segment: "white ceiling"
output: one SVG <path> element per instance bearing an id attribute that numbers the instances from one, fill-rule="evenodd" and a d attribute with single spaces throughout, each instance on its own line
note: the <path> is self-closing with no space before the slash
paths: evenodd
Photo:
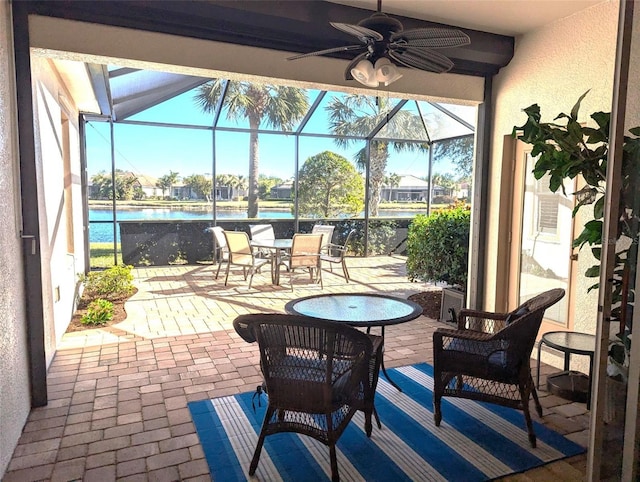
<path id="1" fill-rule="evenodd" d="M 515 36 L 534 30 L 597 4 L 616 0 L 382 0 L 382 12 L 415 18 L 499 34 Z M 377 0 L 328 0 L 337 3 L 377 11 Z"/>

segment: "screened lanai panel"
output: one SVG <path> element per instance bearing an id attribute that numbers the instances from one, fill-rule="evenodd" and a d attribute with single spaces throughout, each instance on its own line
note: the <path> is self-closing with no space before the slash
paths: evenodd
<path id="1" fill-rule="evenodd" d="M 224 100 L 222 106 L 221 113 L 216 126 L 221 128 L 236 129 L 251 129 L 249 114 L 255 112 L 259 121 L 258 130 L 288 132 L 295 131 L 308 112 L 309 108 L 309 97 L 306 89 L 270 84 L 263 84 L 235 81 L 229 81 L 226 91 L 221 86 L 220 93 L 224 92 Z"/>
<path id="2" fill-rule="evenodd" d="M 112 197 L 111 154 L 110 123 L 106 121 L 92 121 L 86 123 L 85 136 L 88 187 L 87 185 L 89 230 L 88 234 L 91 264 L 91 268 L 110 266 L 114 264 L 114 254 L 118 252 L 118 245 L 114 240 L 118 236 L 114 234 L 114 214 Z"/>
<path id="3" fill-rule="evenodd" d="M 383 139 L 395 140 L 416 141 L 429 142 L 430 138 L 426 130 L 419 111 L 416 102 L 412 101 L 407 101 L 400 109 L 387 119 L 383 119 L 384 125 L 374 137 L 377 140 L 385 140 Z M 391 104 L 401 101 L 394 99 Z M 412 146 L 411 149 L 416 149 Z"/>
<path id="4" fill-rule="evenodd" d="M 150 122 L 180 125 L 211 127 L 213 120 L 213 114 L 204 112 L 202 108 L 196 104 L 195 98 L 197 88 L 175 96 L 131 116 L 127 120 L 146 122 Z"/>
<path id="5" fill-rule="evenodd" d="M 260 149 L 259 154 L 258 182 L 259 198 L 259 218 L 290 219 L 294 218 L 293 187 L 293 182 L 295 175 L 295 136 L 274 135 L 260 133 L 259 138 Z"/>
<path id="6" fill-rule="evenodd" d="M 340 136 L 355 136 L 363 138 L 368 137 L 376 125 L 391 111 L 398 100 L 385 97 L 370 96 L 335 92 L 328 92 L 313 113 L 309 122 L 304 128 L 302 132 L 306 134 L 319 134 L 323 135 L 330 134 Z"/>
<path id="7" fill-rule="evenodd" d="M 177 127 L 169 127 L 123 124 L 115 124 L 115 143 L 117 151 L 116 162 L 116 168 L 145 178 L 149 190 L 145 191 L 146 196 L 162 196 L 162 192 L 155 186 L 155 182 L 171 172 L 177 172 L 180 183 L 184 184 L 186 177 L 196 174 L 211 177 L 212 167 L 211 134 L 210 130 L 188 129 Z M 180 195 L 175 189 L 179 184 L 174 182 L 171 187 L 173 191 L 169 192 L 167 187 L 163 195 L 175 197 L 190 197 L 185 194 Z"/>
<path id="8" fill-rule="evenodd" d="M 466 123 L 456 119 L 432 104 L 424 101 L 418 101 L 417 104 L 425 124 L 427 127 L 427 131 L 432 142 L 450 138 L 474 134 L 475 121 L 471 126 Z M 458 106 L 457 110 L 464 114 L 460 116 L 461 120 L 468 118 L 475 118 L 476 107 L 472 107 Z"/>
<path id="9" fill-rule="evenodd" d="M 462 105 L 456 104 L 441 103 L 437 103 L 438 106 L 446 112 L 451 114 L 457 117 L 470 125 L 475 127 L 477 124 L 477 106 Z"/>
<path id="10" fill-rule="evenodd" d="M 141 70 L 109 66 L 109 86 L 113 109 L 114 120 L 124 120 L 135 114 L 191 89 L 205 82 L 205 78 L 165 72 Z"/>

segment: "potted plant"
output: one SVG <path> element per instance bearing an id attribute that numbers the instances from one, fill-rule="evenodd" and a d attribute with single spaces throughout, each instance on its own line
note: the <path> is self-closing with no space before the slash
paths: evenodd
<path id="1" fill-rule="evenodd" d="M 593 219 L 587 222 L 578 236 L 573 242 L 573 247 L 582 248 L 588 246 L 598 263 L 588 268 L 585 273 L 586 277 L 599 278 L 602 247 L 606 176 L 609 141 L 610 113 L 596 112 L 590 116 L 596 127 L 589 127 L 578 122 L 578 114 L 581 102 L 588 92 L 579 98 L 569 114 L 562 113 L 555 117 L 554 122 L 541 122 L 540 108 L 536 103 L 525 109 L 527 120 L 523 126 L 514 127 L 513 135 L 524 142 L 533 145 L 532 156 L 538 156 L 533 173 L 538 180 L 545 175 L 550 175 L 550 190 L 554 192 L 564 188 L 563 181 L 581 176 L 586 184 L 575 193 L 577 201 L 573 216 L 583 207 L 588 205 L 593 207 Z M 614 274 L 612 281 L 612 320 L 619 323 L 619 330 L 612 338 L 609 351 L 608 373 L 611 378 L 626 384 L 634 296 L 633 283 L 635 277 L 639 232 L 639 215 L 640 201 L 636 195 L 640 170 L 640 126 L 629 130 L 629 135 L 625 136 L 622 155 L 622 175 L 617 232 Z M 588 291 L 599 287 L 597 281 Z"/>
<path id="2" fill-rule="evenodd" d="M 407 246 L 407 275 L 411 281 L 426 281 L 446 283 L 442 291 L 442 298 L 440 320 L 450 319 L 455 322 L 455 314 L 464 307 L 467 279 L 469 248 L 470 216 L 470 210 L 464 203 L 454 205 L 450 208 L 436 211 L 430 215 L 419 215 L 414 218 L 408 229 Z"/>

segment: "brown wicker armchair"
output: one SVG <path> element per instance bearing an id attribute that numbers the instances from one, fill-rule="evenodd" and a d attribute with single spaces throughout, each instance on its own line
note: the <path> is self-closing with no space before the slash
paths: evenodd
<path id="1" fill-rule="evenodd" d="M 294 315 L 276 314 L 250 314 L 237 317 L 234 321 L 234 328 L 246 342 L 258 342 L 268 404 L 258 441 L 249 469 L 249 474 L 253 475 L 256 471 L 265 437 L 280 432 L 295 432 L 313 437 L 329 447 L 332 478 L 333 482 L 339 480 L 335 445 L 356 411 L 361 409 L 365 414 L 365 427 L 367 435 L 371 435 L 371 416 L 374 412 L 373 400 L 378 373 L 371 379 L 371 368 L 380 366 L 376 361 L 376 351 L 381 351 L 381 343 L 372 343 L 372 337 L 350 326 L 331 321 Z"/>
<path id="2" fill-rule="evenodd" d="M 443 396 L 464 398 L 494 403 L 523 411 L 531 445 L 536 447 L 536 439 L 529 410 L 529 399 L 532 394 L 539 415 L 543 416 L 530 369 L 530 357 L 545 310 L 560 300 L 565 294 L 564 289 L 552 289 L 527 301 L 510 313 L 501 314 L 468 310 L 461 310 L 458 321 L 458 330 L 441 328 L 433 333 L 434 359 L 434 415 L 436 426 L 441 425 L 441 400 Z"/>

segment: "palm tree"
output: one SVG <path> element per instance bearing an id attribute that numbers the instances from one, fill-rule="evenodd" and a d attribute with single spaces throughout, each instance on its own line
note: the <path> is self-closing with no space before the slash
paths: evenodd
<path id="1" fill-rule="evenodd" d="M 352 94 L 342 98 L 334 97 L 327 107 L 332 131 L 337 145 L 344 148 L 357 141 L 357 139 L 339 136 L 355 136 L 364 137 L 370 134 L 374 128 L 382 122 L 392 109 L 387 98 Z M 370 191 L 369 212 L 371 216 L 377 216 L 389 152 L 389 143 L 398 152 L 405 150 L 428 150 L 428 145 L 424 143 L 393 141 L 371 141 L 370 146 L 369 166 L 370 172 Z M 391 138 L 420 139 L 426 136 L 424 127 L 419 117 L 409 111 L 399 110 L 389 122 L 386 137 Z M 364 169 L 367 164 L 367 153 L 365 147 L 356 154 L 355 160 L 359 168 Z"/>
<path id="2" fill-rule="evenodd" d="M 222 194 L 221 187 L 226 187 L 226 198 L 229 199 L 231 198 L 230 187 L 232 176 L 228 174 L 220 174 L 215 177 L 216 188 L 220 193 L 220 199 L 222 199 Z"/>
<path id="3" fill-rule="evenodd" d="M 264 120 L 272 128 L 284 130 L 292 130 L 295 124 L 305 115 L 309 108 L 306 91 L 300 88 L 216 79 L 208 82 L 199 87 L 195 100 L 204 112 L 215 112 L 220 96 L 226 91 L 223 100 L 223 104 L 227 109 L 227 119 L 237 121 L 244 118 L 249 122 L 250 134 L 248 196 L 248 218 L 255 218 L 258 214 L 259 145 L 258 130 Z"/>
<path id="4" fill-rule="evenodd" d="M 172 198 L 173 196 L 173 192 L 172 188 L 174 184 L 178 182 L 179 178 L 179 173 L 170 170 L 168 175 L 165 176 L 168 184 L 169 193 L 169 197 Z"/>
<path id="5" fill-rule="evenodd" d="M 161 177 L 160 177 L 157 181 L 155 185 L 162 191 L 162 197 L 164 201 L 166 189 L 170 189 L 170 181 L 166 175 Z"/>
<path id="6" fill-rule="evenodd" d="M 393 188 L 398 188 L 401 178 L 402 177 L 395 173 L 393 173 L 384 176 L 383 182 L 389 189 L 388 197 L 388 201 L 392 201 L 392 194 Z"/>

